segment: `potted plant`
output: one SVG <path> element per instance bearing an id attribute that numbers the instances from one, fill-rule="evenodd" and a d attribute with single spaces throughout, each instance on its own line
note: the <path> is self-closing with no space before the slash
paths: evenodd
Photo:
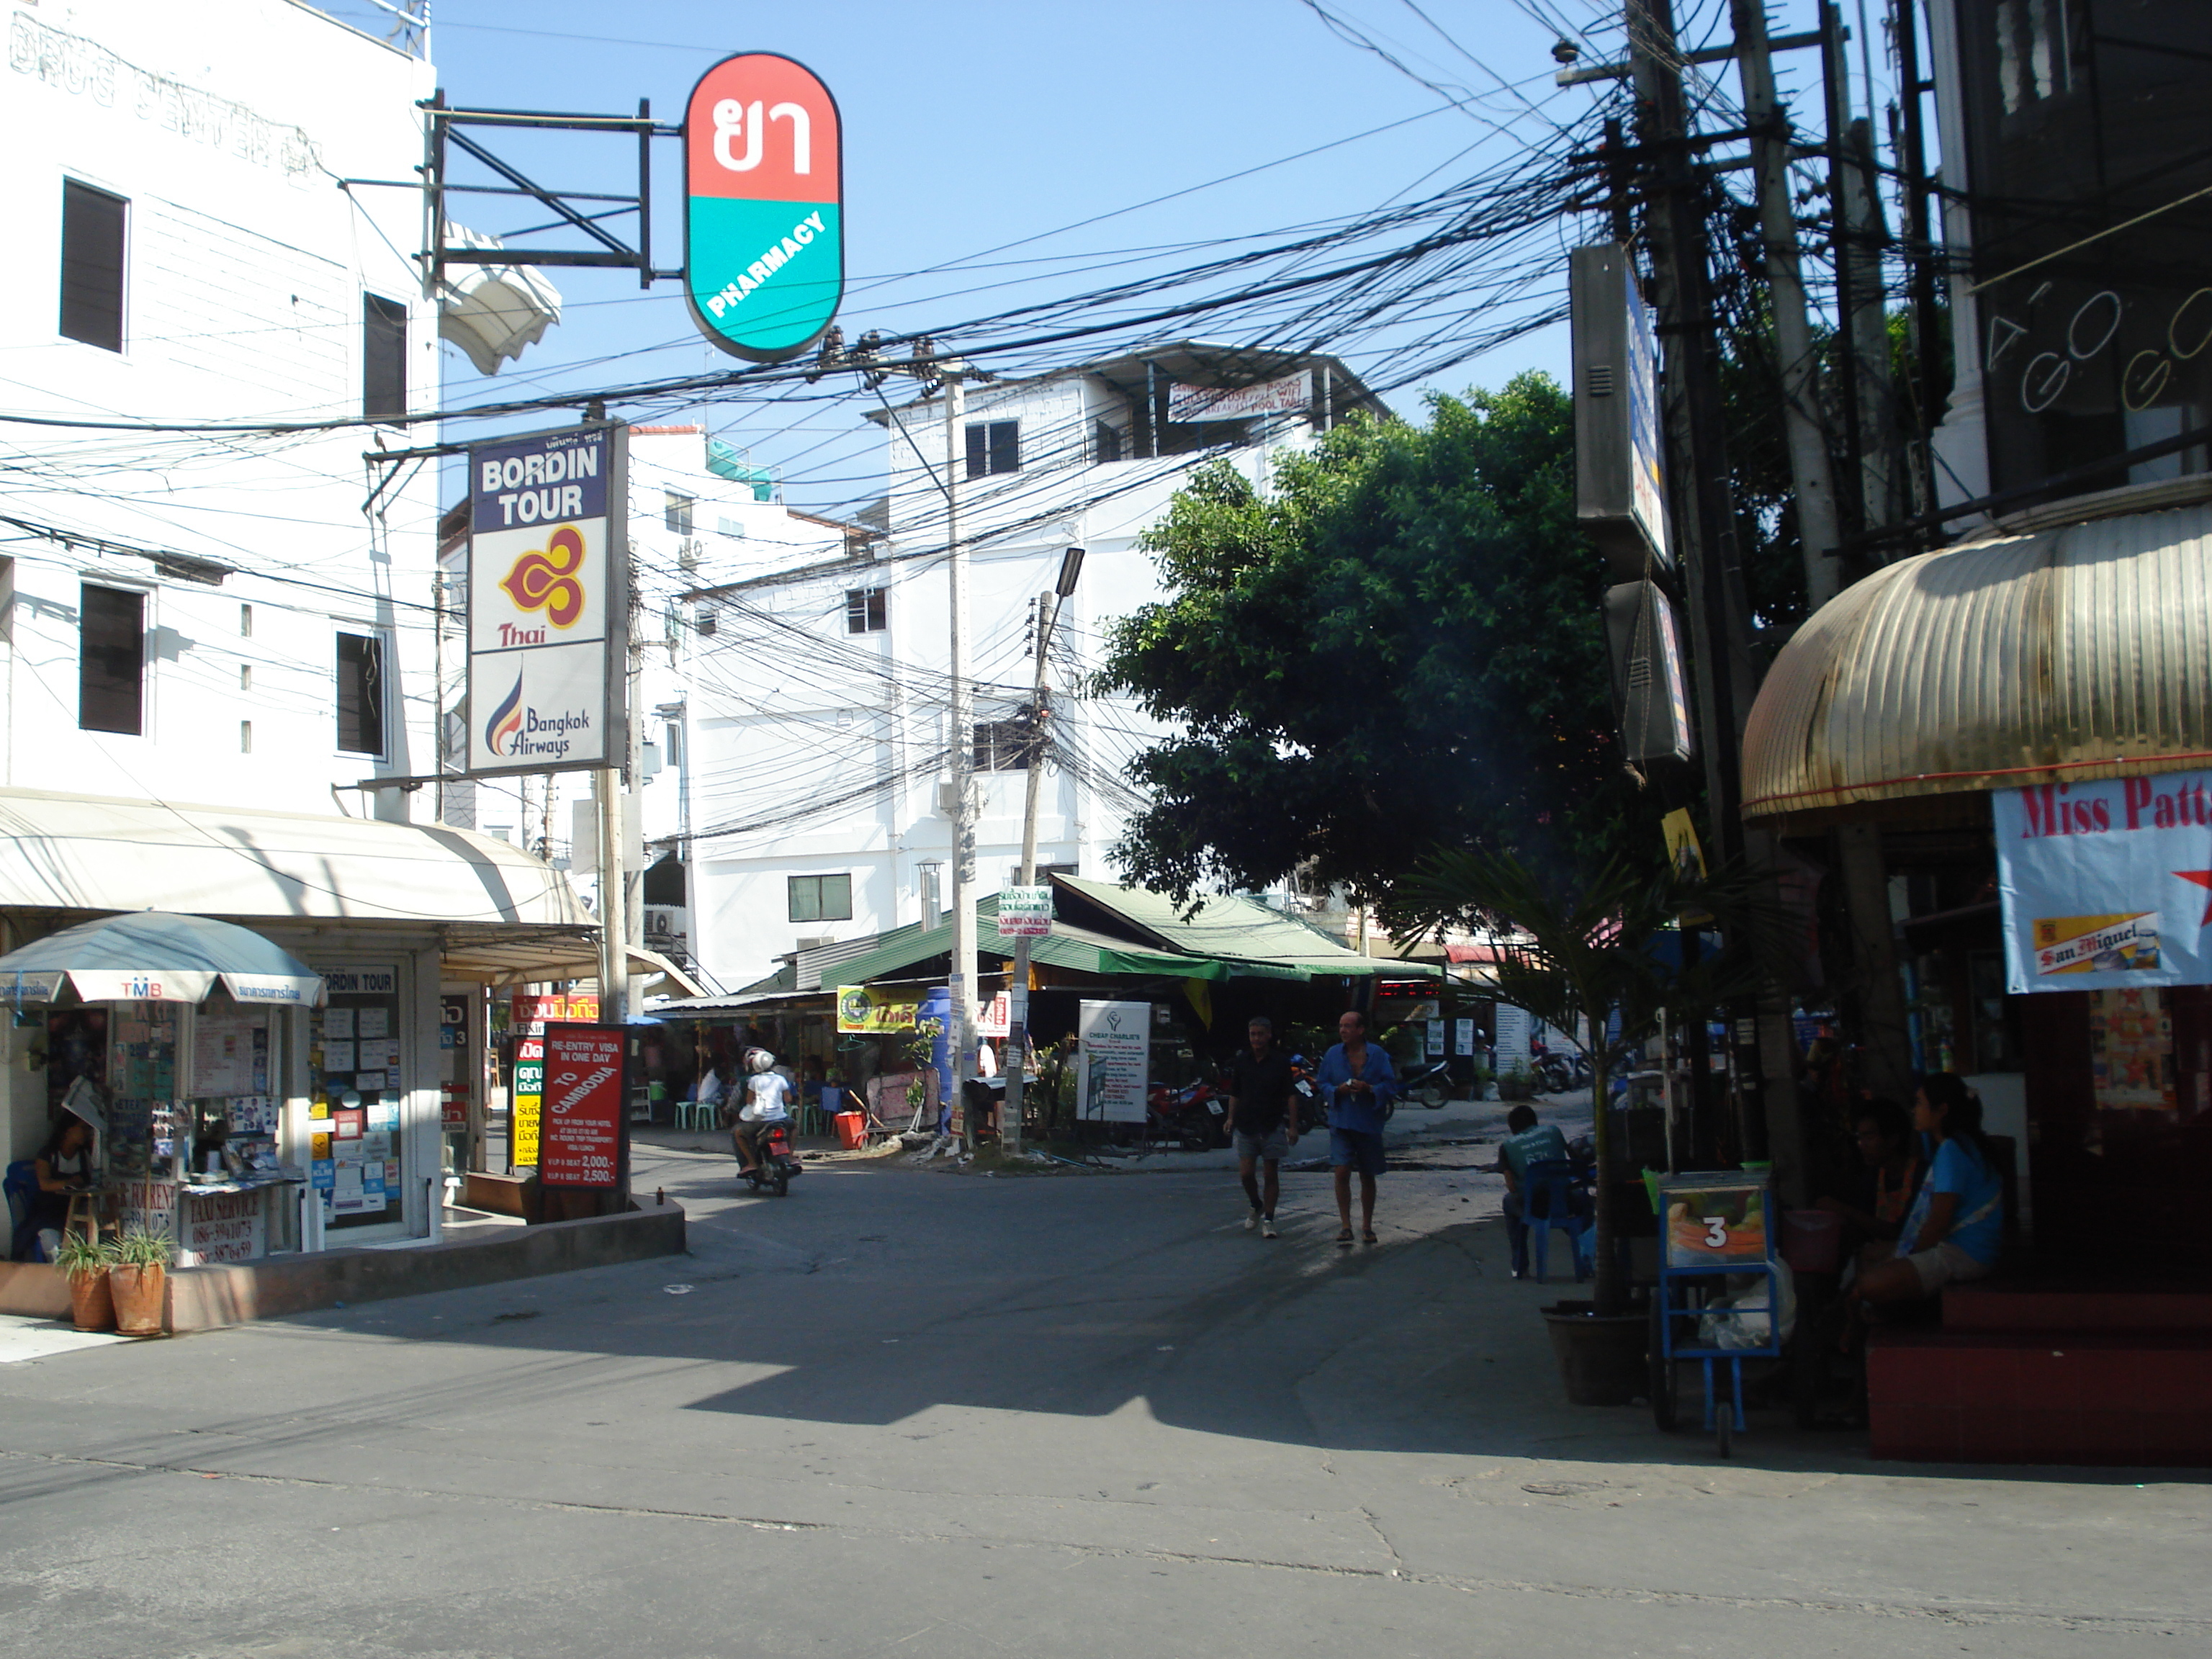
<path id="1" fill-rule="evenodd" d="M 125 1335 L 144 1336 L 162 1334 L 165 1325 L 166 1272 L 173 1255 L 173 1245 L 167 1235 L 137 1227 L 128 1229 L 113 1249 L 113 1263 L 109 1271 L 118 1330 Z"/>
<path id="2" fill-rule="evenodd" d="M 1525 1060 L 1516 1059 L 1498 1079 L 1498 1093 L 1501 1101 L 1517 1102 L 1534 1099 L 1536 1086 L 1534 1075 Z"/>
<path id="3" fill-rule="evenodd" d="M 72 1322 L 76 1330 L 92 1332 L 114 1329 L 116 1318 L 109 1278 L 112 1258 L 110 1247 L 91 1242 L 83 1234 L 72 1231 L 64 1237 L 53 1262 L 70 1285 Z"/>
<path id="4" fill-rule="evenodd" d="M 1672 868 L 1649 869 L 1619 857 L 1576 880 L 1550 881 L 1511 855 L 1468 851 L 1437 854 L 1393 895 L 1395 918 L 1425 934 L 1455 927 L 1482 928 L 1496 939 L 1498 1000 L 1525 1009 L 1583 1049 L 1592 1066 L 1594 1103 L 1610 1100 L 1608 1070 L 1619 1043 L 1636 1043 L 1658 1030 L 1665 1010 L 1702 1012 L 1758 989 L 1765 975 L 1787 970 L 1787 921 L 1754 876 L 1738 869 L 1696 878 Z M 1623 1172 L 1608 1109 L 1595 1109 L 1595 1279 L 1591 1302 L 1564 1301 L 1544 1310 L 1568 1397 L 1577 1404 L 1625 1404 L 1644 1390 L 1647 1321 L 1630 1310 L 1613 1204 Z M 1725 946 L 1716 955 L 1682 953 L 1689 965 L 1666 963 L 1653 946 L 1686 914 L 1720 926 Z"/>

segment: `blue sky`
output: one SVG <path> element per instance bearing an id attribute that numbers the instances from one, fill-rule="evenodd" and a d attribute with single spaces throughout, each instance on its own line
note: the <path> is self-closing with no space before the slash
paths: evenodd
<path id="1" fill-rule="evenodd" d="M 1131 272 L 1192 263 L 1246 239 L 1416 198 L 1559 136 L 1596 107 L 1598 88 L 1555 88 L 1551 50 L 1563 22 L 1587 31 L 1586 62 L 1618 52 L 1618 7 L 1571 0 L 1322 0 L 1328 9 L 1398 62 L 1341 38 L 1305 0 L 1124 0 L 1117 6 L 1014 0 L 827 0 L 781 9 L 668 0 L 622 8 L 571 0 L 439 0 L 433 43 L 440 82 L 453 105 L 634 114 L 639 97 L 673 122 L 698 74 L 730 52 L 767 49 L 799 58 L 830 84 L 845 115 L 848 283 L 845 331 L 942 329 L 1007 305 L 1075 294 Z M 562 325 L 491 381 L 447 349 L 447 404 L 647 380 L 735 366 L 697 337 L 673 281 L 641 294 L 630 273 L 569 270 L 551 273 L 568 304 Z M 857 392 L 798 405 L 716 405 L 703 418 L 760 460 L 782 467 L 792 503 L 830 509 L 868 499 L 879 444 Z M 627 158 L 622 141 L 517 138 L 501 148 L 548 183 L 619 190 Z M 1443 390 L 1499 384 L 1525 368 L 1564 371 L 1566 331 L 1555 326 L 1433 375 Z M 656 254 L 671 268 L 680 261 L 678 146 L 665 141 L 656 155 Z M 475 228 L 505 233 L 543 218 L 514 202 L 478 197 L 464 211 Z M 1687 40 L 1726 26 L 1723 0 L 1680 0 Z M 1583 219 L 1559 224 L 1554 250 L 1599 229 Z M 367 21 L 359 0 L 329 0 L 333 14 Z M 1401 412 L 1418 410 L 1417 386 L 1392 394 Z"/>

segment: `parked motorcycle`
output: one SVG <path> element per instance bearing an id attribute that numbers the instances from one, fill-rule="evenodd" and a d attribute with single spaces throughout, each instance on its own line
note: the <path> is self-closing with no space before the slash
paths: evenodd
<path id="1" fill-rule="evenodd" d="M 1292 1104 L 1298 1133 L 1303 1135 L 1324 1127 L 1326 1118 L 1326 1104 L 1314 1080 L 1315 1068 L 1304 1054 L 1294 1054 L 1290 1058 L 1292 1079 Z"/>
<path id="2" fill-rule="evenodd" d="M 741 1171 L 741 1177 L 756 1194 L 765 1188 L 779 1197 L 787 1196 L 790 1181 L 803 1172 L 803 1167 L 793 1147 L 788 1121 L 771 1120 L 757 1127 L 756 1144 L 759 1161 L 752 1170 Z"/>
<path id="3" fill-rule="evenodd" d="M 1448 1060 L 1437 1059 L 1413 1067 L 1401 1079 L 1405 1097 L 1427 1109 L 1440 1109 L 1449 1097 L 1450 1084 Z"/>
<path id="4" fill-rule="evenodd" d="M 1155 1139 L 1175 1139 L 1186 1150 L 1206 1150 L 1226 1143 L 1222 1127 L 1227 1110 L 1213 1085 L 1199 1080 L 1176 1091 L 1157 1084 L 1148 1091 L 1147 1103 L 1151 1135 Z"/>

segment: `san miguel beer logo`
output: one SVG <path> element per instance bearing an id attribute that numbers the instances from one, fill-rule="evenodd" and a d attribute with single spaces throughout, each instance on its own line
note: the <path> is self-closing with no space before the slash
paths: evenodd
<path id="1" fill-rule="evenodd" d="M 822 82 L 801 64 L 775 54 L 750 53 L 730 58 L 711 68 L 694 88 L 686 112 L 686 289 L 694 319 L 706 337 L 732 356 L 763 362 L 781 362 L 806 350 L 834 319 L 845 283 L 842 217 L 842 123 L 836 102 Z"/>
<path id="2" fill-rule="evenodd" d="M 585 560 L 585 538 L 574 525 L 563 525 L 550 536 L 547 549 L 529 550 L 519 556 L 499 584 L 520 611 L 543 611 L 552 628 L 571 628 L 584 613 L 586 590 L 577 577 Z M 502 623 L 499 629 L 501 647 L 546 644 L 546 630 Z"/>

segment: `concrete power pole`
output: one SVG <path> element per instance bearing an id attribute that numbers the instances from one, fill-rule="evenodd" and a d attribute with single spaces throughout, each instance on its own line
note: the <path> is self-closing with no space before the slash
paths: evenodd
<path id="1" fill-rule="evenodd" d="M 1809 609 L 1817 610 L 1840 590 L 1840 532 L 1830 451 L 1820 419 L 1818 363 L 1812 340 L 1790 176 L 1790 124 L 1777 101 L 1764 0 L 1731 0 L 1737 65 L 1751 146 L 1783 391 L 1782 410 L 1796 500 Z"/>
<path id="2" fill-rule="evenodd" d="M 950 632 L 951 820 L 951 1049 L 955 1109 L 961 1113 L 963 1144 L 974 1146 L 974 1133 L 965 1116 L 966 1087 L 975 1066 L 975 994 L 977 964 L 975 814 L 973 782 L 973 686 L 969 673 L 969 570 L 959 514 L 959 480 L 964 464 L 962 440 L 964 410 L 963 365 L 940 365 L 946 396 L 945 414 Z"/>

